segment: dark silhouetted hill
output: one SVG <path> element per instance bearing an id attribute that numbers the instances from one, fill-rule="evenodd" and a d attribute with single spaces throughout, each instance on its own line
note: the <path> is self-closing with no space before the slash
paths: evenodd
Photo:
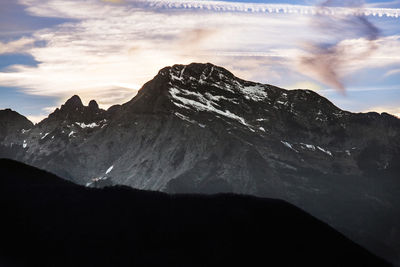
<path id="1" fill-rule="evenodd" d="M 61 179 L 47 172 L 10 160 L 1 159 L 0 164 L 0 203 L 1 207 L 0 250 L 0 266 L 180 266 L 386 266 L 385 262 L 374 256 L 327 225 L 285 201 L 230 194 L 208 195 L 170 195 L 163 193 L 137 190 L 122 186 L 108 187 L 101 189 L 82 187 Z"/>

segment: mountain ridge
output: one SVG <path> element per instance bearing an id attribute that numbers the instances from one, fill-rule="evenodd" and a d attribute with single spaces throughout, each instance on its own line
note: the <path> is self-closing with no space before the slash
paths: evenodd
<path id="1" fill-rule="evenodd" d="M 249 83 L 248 81 L 237 78 L 234 74 L 223 68 L 209 63 L 192 63 L 188 65 L 176 64 L 172 66 L 165 67 L 159 71 L 157 75 L 153 79 L 148 82 L 144 84 L 142 88 L 150 82 L 157 78 L 162 77 L 168 76 L 172 75 L 173 79 L 179 78 L 181 77 L 176 76 L 176 71 L 184 73 L 187 66 L 190 73 L 193 73 L 190 68 L 191 67 L 197 68 L 198 79 L 201 79 L 201 74 L 199 77 L 198 68 L 203 67 L 203 71 L 209 71 L 208 68 L 213 68 L 217 69 L 223 73 L 227 74 L 230 78 L 234 78 Z M 343 110 L 338 107 L 333 103 L 326 98 L 320 95 L 316 92 L 312 90 L 306 89 L 296 89 L 286 90 L 282 88 L 256 82 L 250 82 L 250 83 L 254 84 L 265 85 L 269 86 L 290 92 L 307 92 L 316 96 L 322 99 L 327 103 L 344 112 L 356 114 L 365 114 L 363 115 L 371 114 L 383 116 L 389 116 L 398 119 L 395 115 L 384 112 L 379 113 L 374 111 L 362 112 L 352 112 Z M 65 101 L 65 103 L 61 106 L 77 105 L 79 107 L 85 107 L 82 102 L 82 101 L 78 95 L 75 95 Z M 143 92 L 143 90 L 139 90 L 137 95 L 136 95 L 130 100 L 124 103 L 111 106 L 108 110 L 116 107 L 125 105 L 135 101 L 136 96 L 140 97 L 144 94 L 148 95 L 148 92 Z M 91 107 L 97 109 L 98 107 L 96 100 L 91 100 L 87 107 Z M 48 115 L 50 115 L 55 112 L 53 112 Z"/>
<path id="2" fill-rule="evenodd" d="M 122 184 L 137 188 L 163 191 L 173 193 L 207 193 L 230 192 L 282 199 L 302 208 L 336 228 L 349 237 L 393 262 L 400 262 L 400 206 L 400 184 L 398 179 L 400 172 L 400 120 L 388 114 L 368 113 L 357 114 L 341 110 L 328 100 L 309 90 L 286 90 L 270 85 L 241 80 L 225 69 L 209 64 L 194 64 L 165 67 L 150 81 L 146 83 L 134 98 L 124 104 L 96 113 L 91 112 L 88 107 L 72 109 L 73 115 L 65 119 L 64 113 L 52 120 L 45 120 L 35 126 L 28 132 L 19 131 L 8 135 L 0 144 L 0 156 L 15 159 L 52 172 L 66 179 L 89 186 L 100 186 L 108 184 Z"/>

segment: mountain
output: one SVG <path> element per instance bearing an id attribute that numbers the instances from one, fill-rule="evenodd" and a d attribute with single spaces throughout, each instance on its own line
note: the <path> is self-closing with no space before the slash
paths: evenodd
<path id="1" fill-rule="evenodd" d="M 29 129 L 33 127 L 34 126 L 32 122 L 31 122 L 25 117 L 16 112 L 11 110 L 12 109 L 7 109 L 3 110 L 0 110 L 0 141 L 2 142 L 10 135 L 12 136 L 14 132 L 26 128 L 24 129 Z"/>
<path id="2" fill-rule="evenodd" d="M 353 113 L 341 110 L 325 98 L 310 90 L 286 90 L 270 85 L 242 80 L 223 68 L 210 64 L 194 63 L 163 68 L 151 81 L 147 82 L 133 99 L 127 103 L 102 110 L 92 101 L 88 107 L 84 106 L 78 96 L 74 96 L 42 122 L 28 129 L 23 126 L 16 130 L 12 130 L 0 144 L 0 157 L 12 158 L 49 171 L 76 183 L 96 187 L 113 184 L 127 185 L 139 189 L 155 190 L 173 193 L 208 193 L 231 192 L 286 200 L 322 220 L 375 253 L 400 265 L 400 119 L 385 113 Z"/>
<path id="3" fill-rule="evenodd" d="M 200 195 L 170 195 L 163 193 L 142 191 L 120 186 L 95 189 L 76 185 L 44 171 L 13 161 L 2 159 L 0 163 L 2 174 L 0 181 L 0 203 L 2 210 L 0 249 L 0 266 L 7 266 L 256 266 L 260 265 L 287 266 L 387 266 L 390 265 L 346 238 L 335 230 L 301 210 L 283 201 L 230 194 L 223 194 L 210 196 Z"/>

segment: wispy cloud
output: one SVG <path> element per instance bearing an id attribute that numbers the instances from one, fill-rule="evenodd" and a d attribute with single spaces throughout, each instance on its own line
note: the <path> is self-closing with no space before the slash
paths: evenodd
<path id="1" fill-rule="evenodd" d="M 378 39 L 381 31 L 375 26 L 363 15 L 345 16 L 341 14 L 330 13 L 327 9 L 330 6 L 342 1 L 327 0 L 318 7 L 319 14 L 314 17 L 312 23 L 316 26 L 318 30 L 325 34 L 329 35 L 331 40 L 327 42 L 321 41 L 308 43 L 306 47 L 308 55 L 301 59 L 301 65 L 317 75 L 318 78 L 327 84 L 345 93 L 345 86 L 342 79 L 343 75 L 341 72 L 346 65 L 360 59 L 368 58 L 374 51 L 377 47 L 374 41 Z M 356 42 L 345 42 L 349 36 L 359 37 L 363 44 L 362 50 Z M 351 8 L 362 14 L 364 13 L 362 6 L 351 1 Z"/>
<path id="2" fill-rule="evenodd" d="M 310 55 L 310 50 L 304 48 L 303 44 L 309 42 L 311 35 L 316 42 L 329 40 L 324 32 L 316 31 L 310 25 L 310 20 L 319 16 L 328 17 L 335 15 L 348 18 L 361 17 L 360 13 L 373 16 L 399 16 L 399 9 L 365 8 L 361 11 L 350 8 L 328 7 L 322 10 L 310 6 L 242 3 L 209 1 L 143 1 L 137 0 L 113 1 L 89 0 L 83 1 L 61 0 L 19 0 L 32 16 L 73 19 L 66 23 L 32 33 L 31 40 L 46 43 L 38 48 L 29 44 L 19 45 L 24 51 L 32 55 L 39 64 L 35 67 L 17 65 L 10 68 L 6 72 L 0 72 L 0 86 L 15 86 L 29 94 L 51 96 L 64 100 L 74 94 L 81 94 L 85 102 L 94 98 L 104 107 L 126 101 L 133 97 L 142 84 L 152 78 L 160 68 L 177 63 L 189 63 L 194 61 L 211 62 L 225 66 L 243 78 L 280 85 L 287 84 L 295 84 L 299 81 L 330 83 L 314 74 L 301 63 L 300 59 Z M 344 51 L 349 57 L 368 48 L 369 42 L 373 42 L 377 49 L 367 58 L 356 58 L 351 63 L 340 65 L 340 71 L 348 76 L 364 68 L 382 67 L 400 63 L 400 58 L 393 55 L 399 55 L 400 40 L 398 36 L 383 36 L 373 40 L 364 35 L 355 37 L 351 32 L 335 43 L 336 51 Z M 6 44 L 8 50 L 18 45 Z"/>
<path id="3" fill-rule="evenodd" d="M 35 40 L 31 38 L 22 37 L 22 38 L 12 41 L 6 43 L 0 41 L 0 54 L 11 53 L 25 53 L 28 48 L 32 46 Z"/>
<path id="4" fill-rule="evenodd" d="M 400 75 L 400 69 L 395 69 L 391 70 L 385 73 L 384 77 L 388 77 L 394 75 Z"/>
<path id="5" fill-rule="evenodd" d="M 380 2 L 374 3 L 370 3 L 366 5 L 367 7 L 372 8 L 399 8 L 400 6 L 400 0 L 396 0 L 392 1 Z"/>
<path id="6" fill-rule="evenodd" d="M 306 15 L 353 15 L 400 17 L 400 10 L 396 8 L 367 7 L 361 10 L 357 10 L 349 7 L 342 7 L 328 6 L 323 10 L 317 9 L 313 6 L 288 4 L 273 4 L 253 3 L 235 2 L 196 0 L 128 0 L 101 0 L 101 2 L 118 3 L 126 3 L 136 8 L 140 8 L 158 10 L 168 10 L 173 9 L 188 10 L 201 10 L 223 12 L 267 13 L 299 14 Z M 41 16 L 52 17 L 84 18 L 88 16 L 96 16 L 103 12 L 99 10 L 92 10 L 91 14 L 85 14 L 84 10 L 77 10 L 73 11 L 69 9 L 73 4 L 65 1 L 45 0 L 41 1 L 35 0 L 20 0 L 20 3 L 27 5 L 29 11 L 33 14 Z M 87 0 L 86 4 L 94 5 L 98 1 L 92 0 Z M 59 8 L 60 4 L 65 9 L 61 10 Z"/>
<path id="7" fill-rule="evenodd" d="M 34 123 L 38 123 L 44 119 L 49 115 L 47 114 L 42 114 L 40 115 L 28 115 L 27 117 L 30 121 Z"/>
<path id="8" fill-rule="evenodd" d="M 120 4 L 125 3 L 125 1 L 123 0 L 100 0 L 107 3 Z"/>

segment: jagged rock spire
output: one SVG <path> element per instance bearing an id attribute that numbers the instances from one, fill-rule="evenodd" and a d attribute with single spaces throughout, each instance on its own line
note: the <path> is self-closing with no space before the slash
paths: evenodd
<path id="1" fill-rule="evenodd" d="M 77 95 L 72 96 L 70 99 L 68 99 L 64 105 L 64 106 L 69 107 L 82 107 L 83 105 L 83 104 L 79 96 Z"/>

